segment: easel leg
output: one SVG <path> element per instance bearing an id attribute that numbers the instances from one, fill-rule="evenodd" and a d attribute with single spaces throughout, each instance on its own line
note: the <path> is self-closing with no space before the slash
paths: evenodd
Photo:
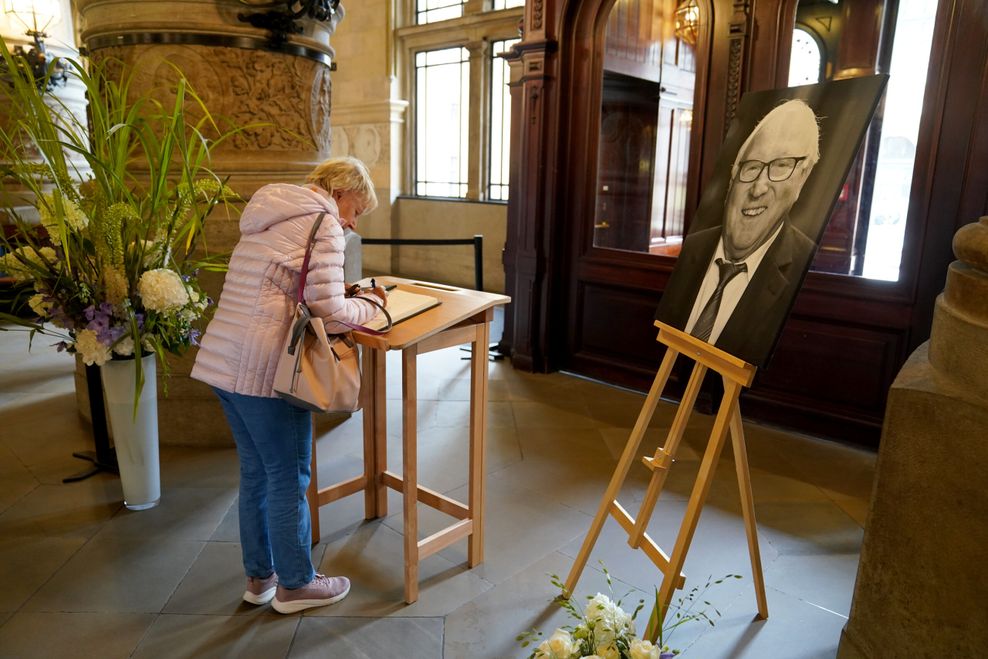
<path id="1" fill-rule="evenodd" d="M 758 541 L 757 530 L 750 476 L 742 423 L 738 402 L 736 398 L 733 403 L 730 424 L 732 443 L 740 493 L 741 505 L 748 543 L 755 591 L 759 615 L 760 619 L 768 619 L 768 609 Z"/>
<path id="2" fill-rule="evenodd" d="M 418 599 L 418 547 L 417 502 L 418 487 L 417 476 L 417 439 L 416 435 L 417 415 L 417 350 L 414 345 L 402 351 L 402 375 L 403 425 L 402 433 L 403 453 L 403 487 L 405 602 L 411 604 Z"/>
<path id="3" fill-rule="evenodd" d="M 489 341 L 489 320 L 477 325 L 477 336 L 472 345 L 471 366 L 471 374 L 469 460 L 469 499 L 468 504 L 473 525 L 473 530 L 468 541 L 468 566 L 473 567 L 483 562 L 483 522 L 485 499 L 485 464 L 486 416 L 488 369 L 487 355 L 482 351 Z"/>
<path id="4" fill-rule="evenodd" d="M 369 348 L 362 348 L 363 354 L 362 377 L 364 385 L 362 389 L 364 453 L 365 495 L 365 519 L 381 518 L 387 516 L 387 490 L 380 475 L 386 470 L 387 460 L 386 429 L 386 357 L 383 352 Z"/>
<path id="5" fill-rule="evenodd" d="M 579 579 L 599 535 L 612 503 L 617 496 L 639 449 L 642 440 L 672 369 L 675 360 L 679 353 L 671 348 L 667 348 L 666 353 L 621 457 L 604 494 L 597 512 L 565 583 L 565 595 L 572 595 L 576 583 Z"/>
<path id="6" fill-rule="evenodd" d="M 724 398 L 713 428 L 687 508 L 670 560 L 669 570 L 664 575 L 659 591 L 656 606 L 652 611 L 645 637 L 652 642 L 656 642 L 658 634 L 668 610 L 676 585 L 676 578 L 681 573 L 705 500 L 709 492 L 717 462 L 724 446 L 730 421 L 740 392 L 740 385 L 724 377 L 725 387 Z"/>
<path id="7" fill-rule="evenodd" d="M 690 416 L 707 368 L 700 363 L 696 363 L 676 414 L 665 444 L 657 449 L 655 455 L 649 463 L 653 473 L 638 513 L 634 530 L 629 536 L 629 545 L 633 548 L 638 548 L 644 536 L 646 528 L 662 490 L 672 460 L 675 456 Z"/>
<path id="8" fill-rule="evenodd" d="M 310 515 L 311 537 L 311 543 L 314 547 L 319 541 L 321 537 L 319 520 L 318 481 L 317 437 L 315 430 L 314 416 L 311 421 L 312 427 L 312 443 L 310 469 L 311 473 L 310 482 L 306 492 L 306 496 Z"/>

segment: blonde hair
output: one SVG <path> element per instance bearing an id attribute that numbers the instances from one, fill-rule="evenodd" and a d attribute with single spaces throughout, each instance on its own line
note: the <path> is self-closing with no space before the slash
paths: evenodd
<path id="1" fill-rule="evenodd" d="M 374 186 L 367 169 L 363 162 L 353 157 L 346 156 L 328 159 L 316 167 L 306 178 L 306 182 L 315 184 L 330 193 L 352 191 L 357 194 L 365 214 L 374 210 L 378 204 Z"/>

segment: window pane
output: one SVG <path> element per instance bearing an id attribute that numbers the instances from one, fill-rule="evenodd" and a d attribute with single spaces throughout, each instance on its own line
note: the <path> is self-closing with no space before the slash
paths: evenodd
<path id="1" fill-rule="evenodd" d="M 488 198 L 492 200 L 508 200 L 510 142 L 510 121 L 511 117 L 510 94 L 507 86 L 510 78 L 508 63 L 500 55 L 508 51 L 519 39 L 496 41 L 492 43 L 491 55 L 492 53 L 490 144 L 490 178 L 488 188 Z"/>
<path id="2" fill-rule="evenodd" d="M 809 32 L 798 27 L 794 30 L 789 73 L 788 87 L 819 83 L 821 76 L 822 55 L 820 46 Z"/>
<path id="3" fill-rule="evenodd" d="M 509 8 L 519 7 L 523 7 L 525 3 L 525 0 L 494 0 L 493 5 L 493 10 L 499 10 Z"/>
<path id="4" fill-rule="evenodd" d="M 416 105 L 415 110 L 416 132 L 416 159 L 415 194 L 423 196 L 466 197 L 467 188 L 469 85 L 469 55 L 465 48 L 460 47 L 416 53 Z"/>
<path id="5" fill-rule="evenodd" d="M 455 0 L 417 0 L 416 7 L 416 24 L 424 24 L 457 18 L 463 15 L 463 2 Z"/>
<path id="6" fill-rule="evenodd" d="M 862 276 L 893 281 L 898 280 L 903 241 L 922 106 L 937 3 L 926 0 L 900 0 L 890 67 L 890 79 L 887 87 L 877 164 Z"/>

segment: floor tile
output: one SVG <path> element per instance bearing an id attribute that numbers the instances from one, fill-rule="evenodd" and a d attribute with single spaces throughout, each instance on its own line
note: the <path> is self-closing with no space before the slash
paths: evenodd
<path id="1" fill-rule="evenodd" d="M 60 568 L 85 544 L 86 540 L 80 537 L 45 537 L 22 535 L 0 535 L 0 580 L 5 585 L 0 594 L 0 611 L 15 612 Z"/>
<path id="2" fill-rule="evenodd" d="M 404 617 L 445 615 L 492 586 L 468 568 L 465 562 L 454 563 L 438 554 L 422 559 L 419 565 L 419 600 L 410 606 L 404 602 L 404 545 L 402 535 L 380 522 L 370 522 L 361 526 L 350 535 L 327 544 L 320 571 L 326 574 L 343 574 L 351 579 L 351 590 L 347 598 L 335 605 L 311 610 L 306 615 L 321 616 L 395 616 Z"/>
<path id="3" fill-rule="evenodd" d="M 237 616 L 209 615 L 185 615 L 163 614 L 157 617 L 133 655 L 135 659 L 156 659 L 164 657 L 194 657 L 198 659 L 228 658 L 233 659 L 251 658 L 264 659 L 287 656 L 298 626 L 298 617 L 284 616 L 258 610 L 249 615 Z"/>
<path id="4" fill-rule="evenodd" d="M 15 659 L 48 659 L 52 657 L 88 659 L 97 656 L 107 659 L 129 657 L 154 619 L 154 615 L 127 613 L 76 613 L 54 612 L 47 613 L 19 612 L 0 628 L 0 657 Z"/>
<path id="5" fill-rule="evenodd" d="M 235 496 L 233 490 L 210 487 L 171 487 L 162 489 L 161 501 L 157 507 L 141 511 L 133 511 L 123 508 L 108 521 L 101 530 L 102 536 L 152 538 L 163 536 L 172 539 L 208 541 L 226 514 Z"/>
<path id="6" fill-rule="evenodd" d="M 43 612 L 113 612 L 152 613 L 160 612 L 201 551 L 204 543 L 179 540 L 159 535 L 150 542 L 140 537 L 94 537 L 52 576 L 24 606 L 25 610 Z"/>
<path id="7" fill-rule="evenodd" d="M 302 618 L 289 655 L 290 659 L 337 657 L 351 659 L 378 659 L 384 657 L 395 657 L 397 647 L 402 659 L 441 659 L 443 655 L 443 621 L 441 617 L 387 618 L 376 620 L 365 618 L 320 618 L 307 616 Z"/>

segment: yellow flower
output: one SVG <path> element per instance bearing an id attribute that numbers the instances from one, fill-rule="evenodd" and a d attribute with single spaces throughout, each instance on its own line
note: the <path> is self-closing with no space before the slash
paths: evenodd
<path id="1" fill-rule="evenodd" d="M 16 249 L 8 254 L 0 256 L 0 271 L 7 273 L 19 282 L 29 281 L 35 279 L 35 270 L 32 265 L 39 269 L 50 271 L 51 265 L 56 259 L 56 252 L 50 247 L 42 247 L 39 251 L 29 246 L 24 246 Z"/>

